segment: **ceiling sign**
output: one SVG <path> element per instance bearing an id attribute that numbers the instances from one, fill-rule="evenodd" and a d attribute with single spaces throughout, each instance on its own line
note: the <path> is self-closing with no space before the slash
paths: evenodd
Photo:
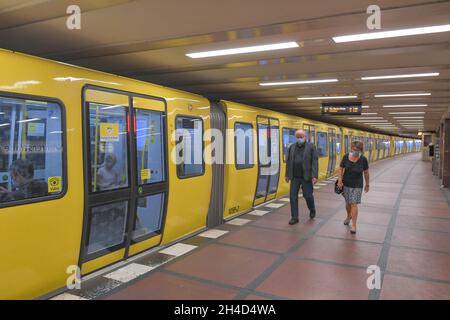
<path id="1" fill-rule="evenodd" d="M 327 102 L 326 103 L 322 103 L 322 115 L 361 115 L 362 109 L 362 102 Z"/>

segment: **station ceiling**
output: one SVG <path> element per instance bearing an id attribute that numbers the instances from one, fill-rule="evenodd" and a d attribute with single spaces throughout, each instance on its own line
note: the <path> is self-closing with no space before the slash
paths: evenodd
<path id="1" fill-rule="evenodd" d="M 368 5 L 376 4 L 381 7 L 382 31 L 450 24 L 450 1 L 386 0 L 318 0 L 279 0 L 275 1 L 257 0 L 146 0 L 79 0 L 1 0 L 0 5 L 0 47 L 125 76 L 201 94 L 214 99 L 225 99 L 343 125 L 384 132 L 414 135 L 419 131 L 433 131 L 438 127 L 440 118 L 450 108 L 450 32 L 346 43 L 335 43 L 331 37 L 370 32 L 366 25 Z M 321 100 L 298 100 L 299 97 L 356 95 L 358 98 L 341 101 L 363 101 L 365 118 L 374 118 L 394 125 L 393 129 L 378 129 L 376 121 L 365 123 L 347 116 L 321 116 Z M 187 53 L 271 44 L 297 41 L 298 48 L 197 59 L 188 58 Z M 69 30 L 66 25 L 67 17 L 66 8 L 76 3 L 82 10 L 81 30 Z M 274 86 L 261 86 L 261 82 L 336 79 L 339 82 Z M 438 73 L 440 76 L 363 81 L 362 77 L 409 74 Z M 399 97 L 374 97 L 379 94 L 395 94 L 400 93 L 431 93 L 427 96 Z M 386 105 L 427 105 L 423 107 L 385 108 Z M 398 116 L 418 116 L 413 119 L 397 119 Z M 391 113 L 416 112 L 406 115 Z"/>

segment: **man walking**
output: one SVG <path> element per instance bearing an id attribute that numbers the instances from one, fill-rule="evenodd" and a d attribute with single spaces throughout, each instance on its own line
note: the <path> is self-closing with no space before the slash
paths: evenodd
<path id="1" fill-rule="evenodd" d="M 301 185 L 303 194 L 310 212 L 310 218 L 313 219 L 316 214 L 313 192 L 313 185 L 317 183 L 318 175 L 318 154 L 314 144 L 306 141 L 306 133 L 302 130 L 298 130 L 295 134 L 297 142 L 290 145 L 287 151 L 286 158 L 286 172 L 285 176 L 286 182 L 290 182 L 290 194 L 291 216 L 290 225 L 296 225 L 299 221 L 298 196 L 300 187 Z"/>

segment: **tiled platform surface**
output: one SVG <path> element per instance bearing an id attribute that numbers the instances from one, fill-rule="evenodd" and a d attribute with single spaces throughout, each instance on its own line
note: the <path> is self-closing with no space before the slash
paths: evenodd
<path id="1" fill-rule="evenodd" d="M 233 222 L 222 225 L 216 229 L 184 241 L 182 245 L 143 258 L 112 273 L 82 283 L 82 290 L 69 291 L 61 298 L 108 299 L 291 299 L 450 299 L 450 209 L 448 192 L 441 190 L 438 179 L 432 176 L 430 163 L 421 161 L 418 153 L 377 162 L 371 168 L 371 192 L 363 195 L 357 235 L 352 236 L 342 222 L 345 217 L 343 198 L 333 193 L 333 183 L 324 183 L 315 192 L 317 215 L 316 220 L 309 220 L 304 199 L 300 198 L 301 208 L 301 223 L 295 226 L 288 226 L 290 204 L 284 199 L 273 202 L 284 206 L 263 206 Z M 369 275 L 366 271 L 369 265 L 377 265 L 381 267 L 383 281 L 381 290 L 369 290 L 365 284 Z"/>

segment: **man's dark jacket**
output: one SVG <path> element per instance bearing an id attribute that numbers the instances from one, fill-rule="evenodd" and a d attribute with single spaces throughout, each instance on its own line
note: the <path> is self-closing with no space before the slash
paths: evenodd
<path id="1" fill-rule="evenodd" d="M 304 152 L 304 156 L 302 164 L 303 164 L 303 179 L 307 181 L 311 181 L 313 177 L 314 178 L 318 179 L 318 155 L 317 150 L 314 144 L 309 142 L 305 142 L 304 148 L 305 148 Z M 285 176 L 292 180 L 293 176 L 294 168 L 294 152 L 295 154 L 296 143 L 292 143 L 288 148 L 286 156 L 286 171 Z"/>

